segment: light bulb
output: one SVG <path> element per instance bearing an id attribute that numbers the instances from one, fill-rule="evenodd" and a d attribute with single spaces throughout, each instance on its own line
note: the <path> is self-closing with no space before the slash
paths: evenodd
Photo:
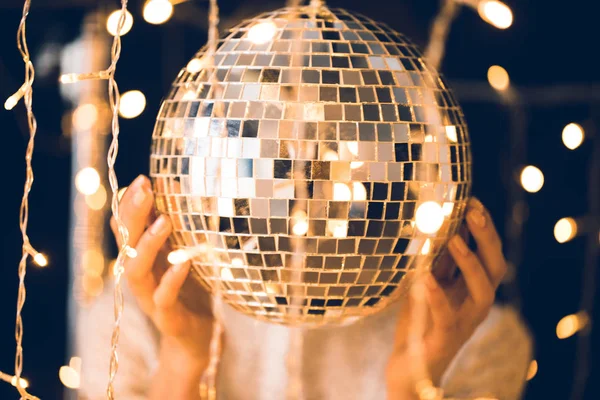
<path id="1" fill-rule="evenodd" d="M 33 259 L 36 264 L 41 267 L 45 267 L 48 265 L 48 261 L 45 255 L 41 253 L 38 253 L 34 255 Z"/>
<path id="2" fill-rule="evenodd" d="M 520 178 L 522 187 L 528 192 L 533 193 L 537 192 L 543 187 L 544 181 L 544 176 L 541 170 L 535 166 L 529 165 L 531 166 L 527 166 L 522 170 Z"/>
<path id="3" fill-rule="evenodd" d="M 580 146 L 583 141 L 584 137 L 584 131 L 582 127 L 578 124 L 574 123 L 570 123 L 565 126 L 562 132 L 562 140 L 564 144 L 568 149 L 573 150 Z"/>
<path id="4" fill-rule="evenodd" d="M 145 20 L 149 23 L 157 25 L 164 23 L 170 19 L 173 13 L 173 6 L 169 0 L 148 0 L 144 6 L 143 11 L 143 16 Z"/>
<path id="5" fill-rule="evenodd" d="M 504 91 L 509 87 L 510 83 L 510 79 L 508 74 L 506 70 L 502 67 L 497 65 L 492 65 L 488 70 L 487 75 L 489 84 L 495 89 L 499 91 Z"/>
<path id="6" fill-rule="evenodd" d="M 427 201 L 418 206 L 415 215 L 416 227 L 422 232 L 428 234 L 432 234 L 438 231 L 441 227 L 444 221 L 444 215 L 442 207 L 436 201 Z"/>
<path id="7" fill-rule="evenodd" d="M 146 104 L 146 99 L 144 95 L 141 91 L 137 90 L 133 90 L 125 93 L 121 95 L 120 103 L 119 108 L 119 114 L 124 118 L 130 119 L 134 118 L 138 116 L 144 111 Z"/>
<path id="8" fill-rule="evenodd" d="M 499 29 L 505 29 L 511 26 L 513 21 L 513 15 L 511 9 L 505 4 L 496 0 L 482 0 L 478 6 L 478 13 L 482 19 Z"/>
<path id="9" fill-rule="evenodd" d="M 21 387 L 25 389 L 27 389 L 29 385 L 28 381 L 26 379 L 22 378 L 20 378 L 19 381 Z M 11 384 L 16 387 L 17 385 L 17 377 L 15 376 L 13 376 L 11 380 Z"/>
<path id="10" fill-rule="evenodd" d="M 87 167 L 82 169 L 76 174 L 75 179 L 75 186 L 79 192 L 85 195 L 92 195 L 99 189 L 100 185 L 100 177 L 96 169 L 92 167 Z"/>
<path id="11" fill-rule="evenodd" d="M 19 97 L 15 96 L 16 95 L 11 95 L 5 102 L 4 106 L 6 110 L 12 110 L 16 105 L 18 103 Z"/>
<path id="12" fill-rule="evenodd" d="M 273 22 L 268 21 L 259 23 L 251 27 L 248 32 L 248 39 L 252 42 L 256 44 L 263 44 L 270 41 L 274 38 L 277 28 Z"/>
<path id="13" fill-rule="evenodd" d="M 107 31 L 113 36 L 116 36 L 119 22 L 121 15 L 122 10 L 120 9 L 112 12 L 107 19 L 106 26 Z M 131 29 L 133 25 L 133 18 L 130 12 L 126 10 L 125 13 L 125 20 L 120 33 L 120 36 L 127 34 Z"/>
<path id="14" fill-rule="evenodd" d="M 559 339 L 565 339 L 572 336 L 579 331 L 586 327 L 589 322 L 589 316 L 584 310 L 576 314 L 571 314 L 564 317 L 559 321 L 556 327 L 556 334 Z"/>
<path id="15" fill-rule="evenodd" d="M 577 233 L 577 222 L 572 218 L 568 217 L 566 218 L 562 218 L 558 221 L 556 223 L 554 227 L 554 236 L 558 243 L 565 243 L 574 238 Z"/>
<path id="16" fill-rule="evenodd" d="M 98 111 L 97 107 L 93 104 L 84 104 L 79 106 L 73 111 L 72 118 L 72 123 L 75 130 L 88 130 L 92 128 L 96 123 L 98 118 Z"/>

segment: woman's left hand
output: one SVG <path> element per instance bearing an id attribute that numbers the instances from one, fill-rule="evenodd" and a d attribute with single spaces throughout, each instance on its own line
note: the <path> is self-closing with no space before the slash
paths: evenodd
<path id="1" fill-rule="evenodd" d="M 471 251 L 462 237 L 458 234 L 451 238 L 448 248 L 454 262 L 461 272 L 458 278 L 451 279 L 437 278 L 430 273 L 423 277 L 423 281 L 414 283 L 423 286 L 429 309 L 427 327 L 423 342 L 426 365 L 431 376 L 433 384 L 438 385 L 445 370 L 461 348 L 487 316 L 494 302 L 496 290 L 506 271 L 506 262 L 502 252 L 502 244 L 489 213 L 477 199 L 473 198 L 469 201 L 466 218 L 467 226 L 477 245 L 477 251 Z M 388 394 L 388 399 L 399 400 L 418 399 L 415 386 L 418 372 L 410 369 L 416 365 L 408 351 L 407 342 L 411 319 L 411 313 L 414 309 L 409 299 L 408 306 L 403 308 L 398 323 L 394 351 L 389 361 L 386 375 Z"/>

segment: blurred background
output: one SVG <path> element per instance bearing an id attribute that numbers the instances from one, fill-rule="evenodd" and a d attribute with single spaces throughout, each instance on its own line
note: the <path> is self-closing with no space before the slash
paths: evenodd
<path id="1" fill-rule="evenodd" d="M 597 4 L 581 0 L 571 2 L 506 0 L 515 18 L 509 29 L 498 29 L 485 22 L 474 9 L 463 7 L 452 26 L 441 68 L 462 105 L 470 131 L 474 164 L 474 192 L 491 211 L 505 242 L 507 257 L 515 265 L 499 297 L 518 306 L 534 338 L 535 352 L 525 399 L 595 399 L 600 385 L 600 364 L 592 355 L 598 351 L 598 331 L 590 328 L 600 312 L 594 310 L 594 284 L 598 261 L 598 185 L 598 150 L 600 118 L 600 85 L 597 50 Z M 27 37 L 36 70 L 33 103 L 39 126 L 33 164 L 36 179 L 31 193 L 29 234 L 33 243 L 49 260 L 44 268 L 31 262 L 27 276 L 27 300 L 24 311 L 24 374 L 34 394 L 44 399 L 60 399 L 73 391 L 66 386 L 74 386 L 63 366 L 77 367 L 72 347 L 69 315 L 78 301 L 83 306 L 103 290 L 102 274 L 108 270 L 114 245 L 111 238 L 99 228 L 89 229 L 94 217 L 98 227 L 106 220 L 106 200 L 93 183 L 96 178 L 93 171 L 84 172 L 76 189 L 76 174 L 88 163 L 101 166 L 97 169 L 110 197 L 103 158 L 110 135 L 105 108 L 95 101 L 105 96 L 105 82 L 59 85 L 60 74 L 106 69 L 111 38 L 106 31 L 106 17 L 120 6 L 116 0 L 34 0 L 28 22 Z M 178 72 L 206 41 L 208 1 L 177 0 L 171 18 L 157 25 L 160 15 L 146 15 L 154 24 L 144 20 L 144 0 L 129 1 L 134 26 L 122 39 L 123 49 L 116 76 L 121 92 L 141 91 L 146 102 L 132 95 L 122 119 L 117 172 L 122 187 L 140 174 L 147 174 L 151 134 L 160 103 Z M 18 216 L 25 174 L 24 155 L 28 137 L 25 109 L 21 101 L 12 111 L 0 110 L 2 145 L 2 260 L 0 266 L 0 370 L 11 374 L 14 368 L 14 323 L 21 241 Z M 437 0 L 385 1 L 329 0 L 327 5 L 352 10 L 388 24 L 425 48 L 433 19 L 441 6 Z M 7 99 L 23 82 L 23 62 L 17 50 L 15 37 L 23 5 L 21 0 L 0 0 L 0 98 Z M 246 17 L 284 6 L 284 1 L 220 0 L 221 28 L 228 28 Z M 18 399 L 18 394 L 9 384 L 0 384 L 0 399 Z M 105 256 L 84 251 L 84 246 L 108 249 Z M 499 65 L 509 74 L 510 83 L 504 81 L 504 71 L 492 66 Z M 83 147 L 97 150 L 97 155 L 81 152 Z M 87 265 L 88 270 L 79 271 L 77 265 Z M 93 128 L 88 125 L 91 120 L 99 121 Z"/>

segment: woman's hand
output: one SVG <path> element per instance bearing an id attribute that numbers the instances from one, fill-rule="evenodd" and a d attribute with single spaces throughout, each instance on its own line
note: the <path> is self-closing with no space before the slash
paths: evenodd
<path id="1" fill-rule="evenodd" d="M 456 278 L 435 277 L 430 273 L 423 277 L 423 282 L 417 282 L 425 292 L 429 309 L 427 330 L 423 341 L 426 364 L 434 385 L 438 385 L 444 372 L 457 353 L 487 316 L 493 304 L 496 290 L 506 271 L 506 262 L 502 252 L 501 241 L 488 212 L 477 199 L 473 198 L 469 202 L 466 219 L 468 228 L 477 245 L 477 251 L 473 252 L 468 247 L 462 236 L 456 235 L 450 240 L 448 248 L 453 259 L 461 274 Z M 407 338 L 413 307 L 410 300 L 399 318 L 394 352 L 388 364 L 387 375 L 388 398 L 396 400 L 418 399 L 415 387 L 416 372 L 411 369 L 415 364 L 407 350 Z M 442 269 L 448 265 L 441 265 Z"/>
<path id="2" fill-rule="evenodd" d="M 193 314 L 178 301 L 178 294 L 189 273 L 190 262 L 169 267 L 166 257 L 168 250 L 165 243 L 172 229 L 168 216 L 162 215 L 155 219 L 153 218 L 154 201 L 150 183 L 146 177 L 140 175 L 127 189 L 120 202 L 121 219 L 129 231 L 129 245 L 137 250 L 137 257 L 126 259 L 124 276 L 130 289 L 144 313 L 152 320 L 161 335 L 159 369 L 151 391 L 151 398 L 188 399 L 198 398 L 200 378 L 208 363 L 208 352 L 213 319 L 209 309 L 204 315 Z M 111 225 L 114 235 L 119 239 L 116 221 L 112 218 Z M 163 273 L 161 278 L 157 272 Z"/>

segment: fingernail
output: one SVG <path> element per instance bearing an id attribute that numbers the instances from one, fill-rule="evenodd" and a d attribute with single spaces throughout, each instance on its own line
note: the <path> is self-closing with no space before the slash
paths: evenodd
<path id="1" fill-rule="evenodd" d="M 142 205 L 146 201 L 149 196 L 149 191 L 146 184 L 146 179 L 143 175 L 139 175 L 134 181 L 131 186 L 134 192 L 132 200 L 133 204 L 138 207 Z"/>
<path id="2" fill-rule="evenodd" d="M 469 251 L 469 250 L 466 244 L 463 239 L 459 236 L 455 235 L 450 241 L 450 246 L 454 248 L 458 253 L 464 256 L 468 255 Z"/>
<path id="3" fill-rule="evenodd" d="M 479 199 L 475 197 L 471 197 L 469 201 L 469 203 L 470 207 L 482 210 L 485 208 Z"/>
<path id="4" fill-rule="evenodd" d="M 484 214 L 483 214 L 481 210 L 477 209 L 471 209 L 467 214 L 467 218 L 471 223 L 480 228 L 484 228 L 486 224 L 486 219 Z"/>
<path id="5" fill-rule="evenodd" d="M 168 220 L 166 216 L 164 215 L 160 215 L 154 222 L 150 227 L 149 230 L 150 234 L 157 236 L 165 232 L 168 227 Z"/>

